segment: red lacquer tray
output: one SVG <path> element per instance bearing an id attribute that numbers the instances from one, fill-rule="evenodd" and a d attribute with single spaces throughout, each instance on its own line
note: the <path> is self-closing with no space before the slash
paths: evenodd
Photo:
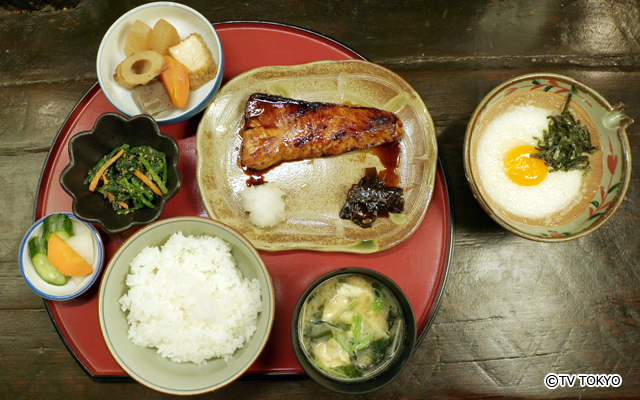
<path id="1" fill-rule="evenodd" d="M 276 314 L 272 333 L 264 351 L 245 376 L 301 374 L 302 369 L 297 362 L 290 344 L 290 321 L 296 301 L 307 286 L 322 274 L 338 268 L 356 266 L 367 267 L 386 274 L 400 286 L 410 299 L 416 315 L 420 342 L 435 317 L 446 281 L 449 259 L 452 247 L 452 220 L 448 188 L 442 163 L 439 163 L 433 196 L 423 223 L 411 237 L 397 246 L 384 252 L 368 255 L 303 251 L 260 252 L 273 279 L 276 302 Z M 225 57 L 224 83 L 238 74 L 256 67 L 271 65 L 291 65 L 329 59 L 363 59 L 359 54 L 330 39 L 316 33 L 289 26 L 255 22 L 233 22 L 215 25 L 223 46 Z M 102 339 L 97 312 L 97 302 L 100 283 L 96 282 L 91 289 L 78 298 L 63 302 L 45 301 L 50 316 L 64 343 L 85 371 L 95 380 L 129 379 L 127 375 L 113 359 Z M 35 219 L 57 212 L 71 212 L 72 198 L 64 192 L 59 183 L 60 174 L 69 161 L 67 146 L 69 138 L 79 132 L 90 130 L 99 115 L 115 111 L 96 84 L 79 103 L 60 131 L 44 166 L 36 203 Z M 195 138 L 201 114 L 183 123 L 161 127 L 162 131 L 172 136 L 178 141 L 180 149 L 179 168 L 183 178 L 180 192 L 168 202 L 161 218 L 183 215 L 207 216 L 198 193 L 195 174 L 196 165 Z M 140 227 L 115 235 L 110 235 L 101 231 L 105 246 L 107 263 L 123 242 Z"/>

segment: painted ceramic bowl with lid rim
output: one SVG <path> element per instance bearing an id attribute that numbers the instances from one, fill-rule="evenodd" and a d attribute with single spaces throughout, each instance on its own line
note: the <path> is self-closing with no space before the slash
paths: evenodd
<path id="1" fill-rule="evenodd" d="M 504 228 L 524 238 L 545 242 L 565 241 L 578 238 L 594 231 L 608 220 L 619 207 L 629 186 L 631 170 L 631 155 L 626 130 L 634 121 L 625 114 L 623 103 L 612 105 L 592 88 L 572 78 L 558 74 L 536 73 L 516 77 L 505 82 L 494 89 L 482 100 L 468 123 L 464 144 L 464 161 L 465 173 L 473 193 L 481 206 L 494 221 Z M 510 214 L 496 204 L 483 186 L 478 169 L 478 141 L 488 124 L 512 104 L 523 104 L 546 105 L 558 110 L 559 115 L 568 95 L 572 100 L 568 110 L 589 129 L 592 141 L 599 149 L 590 157 L 591 169 L 586 176 L 581 194 L 582 198 L 552 223 L 526 220 Z"/>

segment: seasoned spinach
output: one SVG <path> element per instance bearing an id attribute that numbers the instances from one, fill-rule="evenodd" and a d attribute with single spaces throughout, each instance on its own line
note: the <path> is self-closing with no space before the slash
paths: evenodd
<path id="1" fill-rule="evenodd" d="M 166 187 L 167 181 L 167 163 L 165 154 L 149 146 L 130 147 L 126 144 L 115 149 L 100 160 L 88 173 L 85 184 L 96 181 L 102 184 L 94 189 L 100 193 L 108 200 L 115 211 L 120 214 L 126 214 L 144 207 L 155 208 L 153 203 L 155 198 L 164 196 L 168 191 Z M 118 155 L 122 150 L 122 154 Z"/>

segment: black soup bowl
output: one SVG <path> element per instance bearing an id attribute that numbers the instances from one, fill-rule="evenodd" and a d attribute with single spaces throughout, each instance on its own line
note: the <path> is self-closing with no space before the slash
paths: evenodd
<path id="1" fill-rule="evenodd" d="M 296 304 L 291 323 L 291 341 L 296 358 L 306 373 L 320 385 L 335 392 L 347 394 L 361 394 L 380 389 L 395 379 L 407 365 L 413 353 L 416 341 L 416 321 L 412 307 L 407 297 L 397 284 L 383 274 L 366 268 L 350 267 L 332 271 L 316 279 L 303 293 Z"/>
<path id="2" fill-rule="evenodd" d="M 175 138 L 161 132 L 153 118 L 145 115 L 140 115 L 130 118 L 114 113 L 106 113 L 98 117 L 92 130 L 78 133 L 69 140 L 68 148 L 70 161 L 60 175 L 60 183 L 63 188 L 73 199 L 73 213 L 80 219 L 86 222 L 99 224 L 106 233 L 114 234 L 122 232 L 136 225 L 146 225 L 158 219 L 161 215 L 167 202 L 178 192 L 181 185 L 181 176 L 178 168 L 179 148 Z M 128 144 L 130 147 L 149 146 L 165 154 L 167 166 L 167 193 L 161 197 L 157 197 L 152 201 L 153 208 L 145 207 L 126 214 L 119 214 L 115 212 L 109 201 L 96 191 L 92 192 L 84 181 L 90 171 L 103 157 L 124 144 Z"/>

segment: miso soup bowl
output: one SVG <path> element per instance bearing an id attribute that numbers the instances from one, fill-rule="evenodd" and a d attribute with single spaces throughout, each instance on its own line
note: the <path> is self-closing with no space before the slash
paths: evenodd
<path id="1" fill-rule="evenodd" d="M 612 105 L 592 88 L 570 77 L 546 72 L 519 76 L 505 82 L 494 89 L 482 100 L 468 123 L 464 143 L 464 164 L 466 177 L 475 198 L 491 218 L 506 230 L 527 239 L 543 242 L 560 242 L 579 238 L 593 232 L 611 218 L 621 204 L 630 183 L 631 167 L 631 153 L 626 130 L 634 121 L 626 115 L 622 103 Z M 574 118 L 589 129 L 593 145 L 599 146 L 597 151 L 590 156 L 591 170 L 583 178 L 583 187 L 577 200 L 555 216 L 537 220 L 514 215 L 503 209 L 490 197 L 483 185 L 478 168 L 478 139 L 491 121 L 513 105 L 534 105 L 549 109 L 556 109 L 559 115 L 569 94 L 571 98 L 569 109 Z"/>
<path id="2" fill-rule="evenodd" d="M 411 305 L 407 297 L 398 285 L 386 276 L 376 271 L 364 268 L 352 267 L 335 270 L 325 274 L 316 279 L 302 294 L 295 307 L 291 323 L 291 340 L 295 356 L 307 375 L 320 385 L 335 392 L 347 394 L 361 394 L 371 392 L 381 388 L 392 382 L 405 368 L 413 353 L 416 342 L 416 334 L 417 330 L 415 316 Z M 386 287 L 396 299 L 403 315 L 404 321 L 404 336 L 401 340 L 399 347 L 390 363 L 385 366 L 383 370 L 374 375 L 370 378 L 349 380 L 333 378 L 326 374 L 322 373 L 304 350 L 302 344 L 302 334 L 300 316 L 303 308 L 314 290 L 329 279 L 345 275 L 360 275 L 370 278 Z"/>

